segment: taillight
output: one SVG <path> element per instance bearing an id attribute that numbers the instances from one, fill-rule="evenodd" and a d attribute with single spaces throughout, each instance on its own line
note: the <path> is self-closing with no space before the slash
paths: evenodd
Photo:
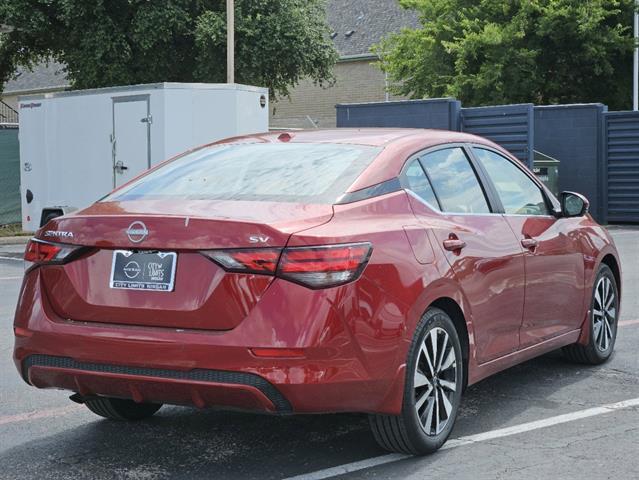
<path id="1" fill-rule="evenodd" d="M 202 253 L 221 266 L 226 270 L 231 272 L 246 273 L 271 274 L 275 274 L 278 262 L 282 249 L 262 248 L 264 249 L 237 249 L 221 250 L 203 251 Z"/>
<path id="2" fill-rule="evenodd" d="M 356 280 L 360 275 L 368 262 L 372 251 L 372 245 L 367 242 L 359 243 L 306 247 L 291 247 L 283 249 L 264 248 L 260 249 L 240 249 L 205 251 L 201 252 L 226 270 L 233 272 L 273 275 L 315 289 L 325 288 L 337 286 Z"/>
<path id="3" fill-rule="evenodd" d="M 32 238 L 28 243 L 24 254 L 25 271 L 37 264 L 41 264 L 62 263 L 67 260 L 71 254 L 82 248 L 75 245 L 55 244 Z"/>
<path id="4" fill-rule="evenodd" d="M 372 248 L 370 243 L 357 243 L 355 244 L 348 244 L 312 247 L 294 247 L 285 249 L 279 262 L 277 276 L 312 288 L 326 288 L 341 285 L 352 281 L 359 277 L 369 259 Z"/>

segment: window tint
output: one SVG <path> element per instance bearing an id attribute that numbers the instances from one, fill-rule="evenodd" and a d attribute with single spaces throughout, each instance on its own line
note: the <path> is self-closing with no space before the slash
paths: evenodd
<path id="1" fill-rule="evenodd" d="M 420 159 L 427 172 L 442 209 L 446 212 L 457 213 L 489 213 L 490 210 L 485 196 L 474 171 L 461 147 L 435 151 L 425 155 Z"/>
<path id="2" fill-rule="evenodd" d="M 439 205 L 428 179 L 423 169 L 418 160 L 414 160 L 408 167 L 405 172 L 405 177 L 408 188 L 425 201 L 435 208 L 439 209 Z"/>
<path id="3" fill-rule="evenodd" d="M 319 203 L 334 203 L 346 190 L 379 153 L 379 148 L 354 145 L 316 144 L 261 144 L 226 145 L 206 147 L 187 154 L 142 177 L 130 185 L 107 197 L 102 201 L 112 201 L 159 198 L 204 199 Z"/>
<path id="4" fill-rule="evenodd" d="M 542 193 L 540 189 L 528 176 L 509 160 L 500 155 L 488 150 L 475 148 L 474 152 L 480 162 L 487 172 L 495 186 L 506 213 L 511 214 L 534 215 L 548 215 L 549 212 Z"/>

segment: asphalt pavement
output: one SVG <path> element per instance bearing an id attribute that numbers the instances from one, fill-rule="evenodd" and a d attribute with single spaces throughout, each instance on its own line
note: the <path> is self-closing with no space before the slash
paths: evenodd
<path id="1" fill-rule="evenodd" d="M 297 479 L 346 478 L 453 478 L 457 479 L 538 478 L 637 478 L 639 470 L 639 230 L 616 228 L 612 231 L 621 254 L 624 282 L 620 327 L 614 357 L 603 366 L 591 367 L 568 363 L 556 352 L 507 370 L 467 389 L 456 426 L 446 449 L 424 458 L 389 455 L 375 444 L 364 415 L 350 414 L 278 417 L 164 406 L 156 416 L 144 422 L 125 424 L 102 419 L 68 400 L 68 392 L 35 389 L 26 385 L 16 372 L 11 358 L 13 343 L 12 321 L 22 276 L 22 262 L 17 258 L 24 246 L 0 246 L 0 479 L 236 479 Z"/>

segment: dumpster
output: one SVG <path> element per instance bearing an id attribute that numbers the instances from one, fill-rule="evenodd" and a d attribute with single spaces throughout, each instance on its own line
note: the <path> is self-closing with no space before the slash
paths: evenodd
<path id="1" fill-rule="evenodd" d="M 534 150 L 534 161 L 533 172 L 537 177 L 543 183 L 557 196 L 559 195 L 559 169 L 560 161 L 541 152 Z"/>

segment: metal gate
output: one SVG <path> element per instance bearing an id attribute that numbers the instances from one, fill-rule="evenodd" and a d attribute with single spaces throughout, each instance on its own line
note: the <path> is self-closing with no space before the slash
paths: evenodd
<path id="1" fill-rule="evenodd" d="M 502 146 L 531 168 L 534 160 L 534 104 L 519 104 L 513 105 L 466 108 L 461 108 L 461 130 L 487 138 Z"/>
<path id="2" fill-rule="evenodd" d="M 20 222 L 21 218 L 20 197 L 20 165 L 19 154 L 18 131 L 17 125 L 13 124 L 10 125 L 0 124 L 0 225 L 16 223 Z"/>
<path id="3" fill-rule="evenodd" d="M 610 112 L 604 114 L 604 154 L 605 178 L 604 187 L 606 191 L 604 195 L 604 210 L 607 215 L 606 222 L 639 222 L 639 112 Z"/>

